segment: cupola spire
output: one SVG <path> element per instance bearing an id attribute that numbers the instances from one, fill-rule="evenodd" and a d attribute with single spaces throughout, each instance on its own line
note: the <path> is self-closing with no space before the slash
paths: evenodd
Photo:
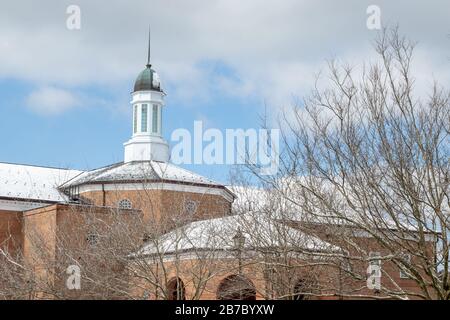
<path id="1" fill-rule="evenodd" d="M 150 59 L 151 53 L 151 29 L 149 24 L 148 42 L 148 52 L 147 65 L 145 66 L 150 67 L 151 67 Z"/>

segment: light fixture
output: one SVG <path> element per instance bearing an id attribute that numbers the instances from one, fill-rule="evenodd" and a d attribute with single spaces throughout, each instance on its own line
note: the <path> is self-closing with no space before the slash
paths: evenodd
<path id="1" fill-rule="evenodd" d="M 239 227 L 236 233 L 233 238 L 235 248 L 238 249 L 244 248 L 243 247 L 245 243 L 245 237 L 241 231 Z"/>

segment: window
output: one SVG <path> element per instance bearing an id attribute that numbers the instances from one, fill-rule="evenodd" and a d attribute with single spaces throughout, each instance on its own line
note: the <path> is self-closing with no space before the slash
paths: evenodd
<path id="1" fill-rule="evenodd" d="M 411 262 L 411 255 L 409 254 L 401 254 L 400 257 L 401 258 L 400 265 L 401 265 L 400 270 L 400 278 L 404 279 L 408 279 L 409 277 L 408 273 L 406 271 L 403 266 L 404 264 L 409 265 Z"/>
<path id="2" fill-rule="evenodd" d="M 152 116 L 152 132 L 154 133 L 158 133 L 158 105 L 154 104 L 156 105 L 153 105 Z"/>
<path id="3" fill-rule="evenodd" d="M 167 285 L 167 296 L 168 300 L 184 300 L 186 299 L 185 292 L 185 287 L 183 281 L 179 278 L 175 278 L 171 280 L 170 280 Z"/>
<path id="4" fill-rule="evenodd" d="M 249 211 L 256 210 L 257 205 L 256 205 L 255 201 L 249 200 L 247 203 L 247 210 Z"/>
<path id="5" fill-rule="evenodd" d="M 143 104 L 142 106 L 141 121 L 141 132 L 147 132 L 148 114 L 148 108 L 147 104 Z"/>
<path id="6" fill-rule="evenodd" d="M 380 252 L 371 252 L 373 251 L 369 252 L 369 265 L 372 266 L 378 266 L 374 268 L 371 267 L 371 273 L 376 276 L 379 277 L 381 277 L 381 258 L 380 260 L 381 255 Z"/>
<path id="7" fill-rule="evenodd" d="M 159 134 L 162 134 L 162 109 L 160 106 L 159 111 L 159 123 L 158 130 Z"/>
<path id="8" fill-rule="evenodd" d="M 293 292 L 293 297 L 292 295 L 293 300 L 306 300 L 310 297 L 311 289 L 311 285 L 307 283 L 308 282 L 304 279 L 299 279 L 295 284 Z"/>
<path id="9" fill-rule="evenodd" d="M 256 290 L 253 282 L 249 279 L 241 275 L 230 275 L 222 280 L 219 285 L 216 294 L 216 298 L 219 300 L 256 300 Z"/>
<path id="10" fill-rule="evenodd" d="M 91 246 L 93 246 L 97 245 L 99 241 L 99 237 L 97 233 L 95 232 L 89 232 L 86 238 L 87 243 Z"/>
<path id="11" fill-rule="evenodd" d="M 371 252 L 373 251 L 369 252 L 370 265 L 374 265 L 381 266 L 381 259 L 379 259 L 381 257 L 380 252 Z M 375 258 L 379 258 L 377 259 Z"/>
<path id="12" fill-rule="evenodd" d="M 197 208 L 197 202 L 195 201 L 189 200 L 185 202 L 185 209 L 186 213 L 192 215 L 196 212 Z"/>
<path id="13" fill-rule="evenodd" d="M 119 209 L 132 209 L 132 204 L 130 200 L 126 199 L 123 199 L 119 201 L 118 205 Z"/>
<path id="14" fill-rule="evenodd" d="M 138 107 L 136 104 L 134 107 L 134 115 L 133 130 L 135 134 L 137 131 L 137 119 Z"/>
<path id="15" fill-rule="evenodd" d="M 142 297 L 143 300 L 149 300 L 150 298 L 150 292 L 147 290 L 145 290 Z"/>

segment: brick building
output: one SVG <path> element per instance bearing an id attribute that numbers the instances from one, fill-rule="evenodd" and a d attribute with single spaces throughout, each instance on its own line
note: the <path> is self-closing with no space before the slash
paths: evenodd
<path id="1" fill-rule="evenodd" d="M 338 260 L 349 250 L 325 234 L 308 232 L 298 220 L 284 221 L 246 213 L 236 214 L 231 210 L 237 194 L 223 185 L 174 165 L 169 162 L 169 147 L 163 136 L 162 124 L 165 94 L 156 73 L 149 62 L 137 78 L 132 92 L 131 107 L 133 118 L 131 139 L 124 144 L 124 161 L 91 171 L 84 171 L 4 163 L 0 163 L 0 247 L 4 256 L 19 257 L 25 265 L 30 266 L 35 278 L 64 288 L 64 276 L 59 275 L 72 260 L 81 265 L 88 262 L 97 245 L 114 227 L 122 226 L 121 232 L 133 225 L 138 227 L 126 237 L 134 245 L 120 247 L 122 257 L 126 257 L 117 272 L 127 271 L 127 290 L 135 296 L 156 299 L 213 299 L 328 298 L 343 297 L 344 287 L 364 287 L 360 292 L 366 292 L 364 279 L 343 283 Z M 362 236 L 358 241 L 367 241 L 368 252 L 379 252 L 375 239 Z M 400 278 L 400 270 L 389 264 L 388 271 L 393 277 Z M 401 285 L 414 288 L 417 284 L 406 279 L 398 279 Z M 32 295 L 37 298 L 58 296 L 41 290 L 41 294 Z M 120 283 L 121 279 L 109 274 L 108 281 Z M 107 274 L 104 261 L 96 272 Z M 358 268 L 365 270 L 369 261 L 362 261 Z M 258 200 L 243 199 L 244 206 Z M 75 252 L 68 260 L 64 250 Z M 147 283 L 141 283 L 147 277 Z"/>

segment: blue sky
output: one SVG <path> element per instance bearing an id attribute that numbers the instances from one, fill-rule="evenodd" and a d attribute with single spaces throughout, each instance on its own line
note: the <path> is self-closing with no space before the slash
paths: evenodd
<path id="1" fill-rule="evenodd" d="M 73 108 L 55 116 L 36 114 L 24 98 L 33 88 L 33 83 L 7 78 L 0 81 L 1 110 L 0 125 L 3 147 L 0 151 L 0 161 L 7 162 L 81 169 L 93 169 L 123 160 L 123 143 L 131 137 L 131 108 L 124 99 L 123 108 L 109 108 L 108 102 L 114 103 L 115 93 L 100 86 L 89 86 L 77 91 L 95 100 L 86 99 L 81 107 Z M 228 128 L 259 128 L 260 122 L 257 115 L 264 112 L 264 101 L 256 97 L 247 97 L 243 99 L 227 96 L 213 90 L 207 100 L 202 100 L 198 106 L 192 100 L 183 104 L 170 96 L 170 86 L 165 89 L 168 93 L 164 113 L 164 136 L 172 145 L 176 142 L 170 142 L 170 133 L 177 128 L 185 128 L 192 132 L 194 121 L 203 120 L 204 129 L 217 128 L 224 132 Z M 227 182 L 229 165 L 185 165 L 186 168 L 222 182 Z M 218 76 L 236 77 L 235 73 L 220 62 L 207 61 L 202 63 L 212 71 L 211 77 Z M 126 96 L 132 89 L 134 80 L 132 77 L 119 96 Z M 138 69 L 136 75 L 142 70 Z"/>
<path id="2" fill-rule="evenodd" d="M 367 7 L 372 4 L 380 5 L 382 25 L 398 24 L 402 33 L 419 42 L 415 63 L 418 78 L 416 84 L 421 92 L 426 92 L 433 79 L 446 83 L 450 81 L 449 61 L 450 49 L 448 14 L 450 7 L 448 1 L 436 0 L 413 4 L 409 1 L 380 1 L 350 0 L 344 4 L 329 0 L 317 1 L 286 0 L 282 2 L 249 0 L 244 2 L 231 0 L 153 1 L 135 0 L 132 5 L 127 1 L 40 1 L 37 7 L 34 2 L 26 0 L 0 4 L 0 155 L 0 161 L 81 169 L 92 169 L 123 160 L 123 143 L 131 137 L 131 119 L 130 94 L 135 78 L 145 65 L 148 23 L 152 25 L 152 64 L 158 73 L 167 94 L 163 128 L 167 140 L 175 128 L 193 129 L 194 120 L 203 120 L 205 128 L 259 128 L 259 116 L 266 110 L 273 121 L 282 110 L 308 93 L 314 83 L 315 75 L 325 67 L 327 59 L 335 58 L 361 66 L 363 61 L 372 58 L 371 44 L 377 32 L 366 28 Z M 230 166 L 191 165 L 186 168 L 225 183 Z M 81 30 L 69 31 L 66 26 L 66 9 L 72 3 L 81 8 Z"/>

